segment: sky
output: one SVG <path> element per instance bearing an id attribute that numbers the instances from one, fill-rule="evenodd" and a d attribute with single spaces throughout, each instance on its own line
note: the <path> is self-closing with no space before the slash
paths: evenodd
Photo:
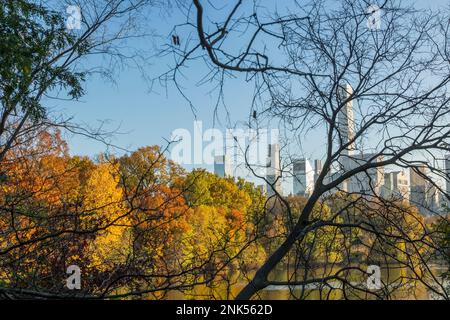
<path id="1" fill-rule="evenodd" d="M 113 143 L 121 147 L 133 150 L 142 146 L 158 144 L 165 145 L 165 139 L 169 139 L 172 131 L 178 128 L 185 128 L 192 131 L 194 120 L 204 121 L 204 127 L 213 127 L 213 112 L 217 96 L 206 87 L 198 87 L 191 83 L 197 80 L 201 74 L 198 69 L 187 70 L 182 85 L 195 106 L 194 112 L 187 101 L 169 81 L 167 89 L 158 83 L 152 84 L 144 80 L 140 71 L 134 68 L 119 71 L 114 84 L 97 76 L 90 77 L 85 84 L 86 94 L 78 101 L 48 101 L 51 110 L 56 113 L 61 111 L 73 117 L 75 122 L 88 124 L 94 127 L 102 122 L 107 120 L 107 128 L 114 129 L 118 128 L 119 134 L 115 135 Z M 243 86 L 237 82 L 228 86 L 229 95 L 233 97 L 233 102 L 229 106 L 234 119 L 238 120 L 248 117 L 248 103 L 252 93 L 241 90 Z M 92 140 L 77 136 L 69 138 L 70 153 L 75 154 L 80 154 L 92 156 L 102 151 L 105 147 Z M 173 56 L 151 58 L 149 67 L 145 72 L 147 77 L 154 78 L 170 69 L 174 62 Z M 155 25 L 159 26 L 157 32 L 166 37 L 153 39 L 156 44 L 162 46 L 169 42 L 169 34 L 178 16 L 160 17 L 156 14 Z"/>
<path id="2" fill-rule="evenodd" d="M 138 69 L 126 69 L 121 71 L 115 79 L 115 84 L 96 76 L 89 78 L 85 84 L 86 94 L 77 102 L 72 101 L 50 100 L 46 102 L 49 108 L 53 112 L 72 116 L 74 122 L 94 127 L 105 121 L 107 129 L 119 131 L 111 141 L 116 145 L 130 150 L 149 145 L 159 145 L 164 146 L 174 130 L 184 128 L 193 133 L 194 120 L 199 120 L 203 122 L 203 128 L 219 127 L 223 130 L 227 125 L 214 123 L 214 108 L 217 96 L 215 91 L 211 92 L 211 86 L 196 86 L 196 82 L 205 72 L 198 67 L 184 70 L 185 79 L 182 83 L 196 109 L 194 113 L 187 102 L 170 82 L 167 89 L 157 84 L 150 89 L 150 84 L 144 81 Z M 231 123 L 248 120 L 252 94 L 252 86 L 248 85 L 241 77 L 228 81 L 225 91 L 225 98 L 231 117 Z M 155 11 L 148 19 L 155 32 L 161 36 L 153 39 L 154 43 L 148 44 L 149 48 L 153 46 L 160 47 L 169 42 L 169 35 L 174 25 L 180 22 L 183 17 L 177 12 L 163 15 Z M 91 139 L 80 136 L 71 136 L 66 136 L 71 154 L 94 156 L 106 150 L 104 145 Z M 151 59 L 151 66 L 144 71 L 151 79 L 168 70 L 175 60 L 170 55 L 165 57 L 155 57 Z M 435 8 L 448 5 L 448 0 L 421 1 L 415 1 L 417 7 L 430 7 Z M 304 141 L 301 146 L 310 153 L 314 153 L 318 141 Z M 219 119 L 225 119 L 224 108 L 219 108 Z M 287 1 L 276 1 L 276 7 L 286 5 Z M 203 166 L 210 170 L 213 166 Z M 143 43 L 135 44 L 146 47 Z"/>

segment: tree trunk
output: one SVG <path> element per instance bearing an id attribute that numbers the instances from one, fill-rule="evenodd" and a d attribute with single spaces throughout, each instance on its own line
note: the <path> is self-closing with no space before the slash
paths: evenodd
<path id="1" fill-rule="evenodd" d="M 313 193 L 305 206 L 297 223 L 286 239 L 269 258 L 258 270 L 253 278 L 239 293 L 236 297 L 236 300 L 248 300 L 256 293 L 269 285 L 268 278 L 269 274 L 289 251 L 307 225 L 307 222 L 311 212 L 319 197 L 317 193 Z"/>

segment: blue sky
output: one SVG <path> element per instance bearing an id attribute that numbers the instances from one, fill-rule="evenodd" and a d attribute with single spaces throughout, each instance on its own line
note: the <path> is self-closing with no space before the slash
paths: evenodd
<path id="1" fill-rule="evenodd" d="M 121 71 L 117 78 L 115 85 L 96 76 L 89 79 L 85 84 L 86 94 L 79 102 L 48 101 L 48 106 L 56 112 L 63 112 L 74 117 L 74 121 L 95 126 L 107 119 L 107 128 L 113 129 L 119 127 L 120 134 L 116 134 L 113 140 L 114 144 L 131 150 L 148 145 L 165 145 L 165 139 L 169 139 L 172 131 L 178 128 L 185 128 L 192 131 L 194 118 L 203 121 L 203 128 L 213 127 L 213 112 L 217 96 L 208 91 L 212 88 L 207 86 L 198 87 L 194 84 L 204 72 L 198 68 L 186 69 L 184 74 L 186 78 L 183 84 L 194 104 L 196 109 L 195 116 L 188 104 L 172 85 L 166 89 L 157 85 L 153 87 L 153 91 L 149 92 L 149 84 L 143 80 L 140 73 L 135 69 L 129 69 Z M 247 120 L 252 94 L 252 87 L 238 78 L 227 83 L 225 97 L 233 122 Z M 163 45 L 169 41 L 169 34 L 175 24 L 180 22 L 181 17 L 178 13 L 162 16 L 158 13 L 149 17 L 150 23 L 162 37 L 154 39 L 154 44 L 158 47 Z M 71 154 L 93 156 L 105 150 L 105 146 L 92 140 L 79 136 L 67 136 Z M 173 56 L 167 56 L 163 58 L 153 58 L 151 67 L 146 70 L 149 77 L 154 77 L 168 69 L 173 63 Z M 415 2 L 418 7 L 436 7 L 448 5 L 448 0 L 420 1 Z M 313 152 L 316 141 L 304 141 L 303 149 Z M 288 2 L 278 0 L 275 5 L 279 8 Z M 224 119 L 224 111 L 222 107 L 218 118 Z M 220 128 L 225 127 L 215 124 Z"/>
<path id="2" fill-rule="evenodd" d="M 167 88 L 157 84 L 150 89 L 150 84 L 143 79 L 141 72 L 134 68 L 120 70 L 114 84 L 98 76 L 94 76 L 88 79 L 85 84 L 86 94 L 78 101 L 49 100 L 45 102 L 55 115 L 61 112 L 68 116 L 73 116 L 73 121 L 95 127 L 106 120 L 105 128 L 112 130 L 119 128 L 112 141 L 116 145 L 130 150 L 149 145 L 165 145 L 165 141 L 170 138 L 171 132 L 178 128 L 185 128 L 192 131 L 194 119 L 203 121 L 203 128 L 218 127 L 223 129 L 227 126 L 214 122 L 213 112 L 217 97 L 216 92 L 211 92 L 212 87 L 207 85 L 199 87 L 195 83 L 205 74 L 206 68 L 200 71 L 198 66 L 184 70 L 185 79 L 181 83 L 196 109 L 193 113 L 188 103 L 170 81 Z M 227 95 L 226 100 L 232 119 L 231 123 L 247 119 L 249 115 L 249 106 L 252 95 L 252 87 L 245 85 L 242 79 L 228 80 L 226 88 Z M 162 16 L 157 11 L 149 18 L 150 24 L 161 37 L 152 38 L 153 43 L 148 44 L 148 50 L 154 45 L 161 48 L 170 41 L 169 35 L 174 25 L 178 23 L 185 18 L 178 13 Z M 71 154 L 94 156 L 99 153 L 105 151 L 105 145 L 82 136 L 66 136 Z M 155 57 L 150 60 L 151 64 L 145 71 L 148 77 L 153 78 L 165 72 L 175 63 L 172 56 L 165 57 Z M 225 120 L 225 110 L 220 107 L 218 118 Z M 143 46 L 141 41 L 129 45 Z"/>

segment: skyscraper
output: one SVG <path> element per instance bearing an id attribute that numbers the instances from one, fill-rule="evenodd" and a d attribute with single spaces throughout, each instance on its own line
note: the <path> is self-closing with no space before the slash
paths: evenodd
<path id="1" fill-rule="evenodd" d="M 374 196 L 381 196 L 382 194 L 385 182 L 384 167 L 379 165 L 378 167 L 374 167 L 358 173 L 354 175 L 347 180 L 347 191 L 350 193 L 360 193 L 365 195 Z M 348 159 L 348 170 L 361 166 L 369 162 L 374 163 L 383 161 L 383 156 L 371 153 L 355 155 Z"/>
<path id="2" fill-rule="evenodd" d="M 337 124 L 339 135 L 340 135 L 339 140 L 340 145 L 344 145 L 350 142 L 354 137 L 354 129 L 353 106 L 353 101 L 349 100 L 351 101 L 346 102 L 337 115 Z M 339 90 L 338 101 L 342 103 L 349 98 L 353 91 L 352 87 L 348 83 L 344 87 Z M 352 155 L 355 149 L 355 143 L 354 141 L 349 144 L 349 146 L 344 150 L 343 154 L 348 156 Z"/>
<path id="3" fill-rule="evenodd" d="M 421 165 L 419 166 L 410 168 L 410 191 L 411 193 L 410 198 L 411 204 L 416 206 L 422 213 L 426 213 L 427 203 L 427 182 L 424 176 L 428 175 L 428 171 L 426 165 Z"/>
<path id="4" fill-rule="evenodd" d="M 233 175 L 231 163 L 230 159 L 228 155 L 222 155 L 218 156 L 215 156 L 214 161 L 214 173 L 219 176 L 224 177 Z"/>
<path id="5" fill-rule="evenodd" d="M 317 159 L 315 160 L 314 161 L 314 182 L 315 184 L 317 180 L 322 171 L 322 161 Z"/>
<path id="6" fill-rule="evenodd" d="M 307 159 L 301 158 L 303 159 L 297 159 L 293 161 L 293 193 L 296 195 L 300 195 L 308 197 L 313 190 L 314 186 L 314 177 L 315 173 L 310 163 Z"/>
<path id="7" fill-rule="evenodd" d="M 429 181 L 427 181 L 425 198 L 426 202 L 425 213 L 428 214 L 432 214 L 437 212 L 440 208 L 440 193 L 437 187 L 434 185 Z"/>
<path id="8" fill-rule="evenodd" d="M 395 171 L 393 172 L 385 173 L 385 178 L 383 192 L 383 197 L 390 199 L 395 199 L 409 201 L 410 195 L 410 191 L 409 180 L 406 172 L 402 171 Z"/>
<path id="9" fill-rule="evenodd" d="M 267 172 L 266 176 L 267 182 L 267 192 L 269 196 L 275 194 L 274 189 L 280 194 L 282 194 L 281 183 L 280 157 L 280 146 L 277 144 L 268 144 L 268 155 Z"/>
<path id="10" fill-rule="evenodd" d="M 354 137 L 353 101 L 347 101 L 337 113 L 337 128 L 338 136 L 337 138 L 338 148 L 340 148 L 347 144 L 350 144 L 341 152 L 341 156 L 339 159 L 339 167 L 337 174 L 337 176 L 354 168 L 356 164 L 353 157 L 355 146 L 355 142 L 350 142 Z M 338 90 L 338 101 L 340 105 L 345 102 L 353 92 L 353 90 L 349 84 L 347 84 Z M 353 192 L 355 191 L 350 189 L 350 181 L 345 181 L 337 188 L 346 192 Z"/>

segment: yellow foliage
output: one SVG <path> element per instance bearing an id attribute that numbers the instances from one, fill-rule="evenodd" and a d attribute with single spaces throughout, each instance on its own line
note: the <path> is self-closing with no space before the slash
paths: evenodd
<path id="1" fill-rule="evenodd" d="M 119 180 L 115 175 L 117 168 L 116 166 L 108 163 L 104 163 L 97 166 L 91 173 L 87 181 L 85 188 L 85 195 L 84 208 L 83 212 L 88 212 L 84 219 L 94 219 L 100 229 L 95 238 L 89 245 L 88 250 L 90 254 L 91 262 L 91 266 L 95 266 L 99 270 L 105 270 L 125 262 L 129 251 L 130 240 L 129 219 L 126 208 L 124 207 L 122 190 L 119 185 Z"/>

